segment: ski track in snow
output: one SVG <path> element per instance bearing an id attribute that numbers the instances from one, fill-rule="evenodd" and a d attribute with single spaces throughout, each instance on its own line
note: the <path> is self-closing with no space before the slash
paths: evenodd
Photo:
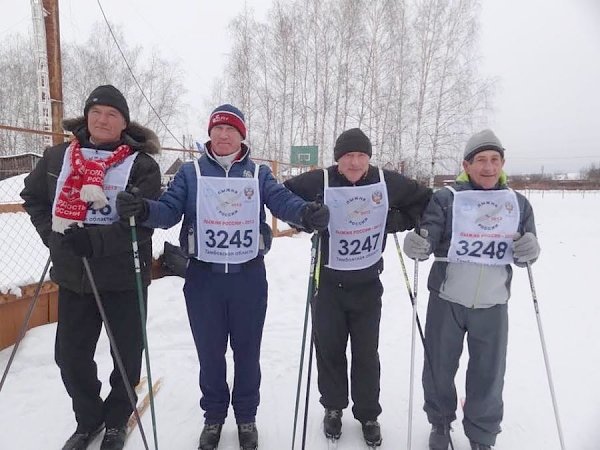
<path id="1" fill-rule="evenodd" d="M 597 325 L 600 309 L 597 294 L 600 204 L 600 193 L 547 193 L 531 193 L 542 251 L 540 259 L 533 267 L 536 288 L 567 448 L 573 450 L 596 450 L 600 439 L 600 386 L 598 382 L 600 329 Z M 277 238 L 266 260 L 269 285 L 269 304 L 263 338 L 261 403 L 257 419 L 260 448 L 266 450 L 290 448 L 310 254 L 310 237 L 302 234 L 291 238 Z M 195 449 L 203 421 L 199 407 L 198 364 L 182 296 L 183 279 L 167 277 L 153 282 L 150 288 L 148 330 L 153 379 L 163 378 L 162 388 L 156 398 L 159 448 L 166 450 Z M 0 397 L 0 449 L 37 450 L 41 448 L 59 449 L 75 427 L 71 407 L 53 359 L 55 324 L 31 329 L 22 343 Z M 560 449 L 527 275 L 524 269 L 514 268 L 512 295 L 509 305 L 510 328 L 507 371 L 504 390 L 505 416 L 495 450 Z M 406 449 L 411 325 L 411 307 L 392 236 L 388 236 L 382 280 L 385 288 L 380 337 L 382 426 L 383 450 Z M 412 445 L 414 449 L 427 448 L 429 427 L 422 409 L 421 371 L 423 358 L 422 346 L 417 335 Z M 322 409 L 318 402 L 316 365 L 313 366 L 306 448 L 312 450 L 327 450 L 327 443 L 322 432 Z M 348 407 L 343 416 L 343 433 L 338 446 L 340 450 L 363 450 L 365 446 L 359 425 Z M 97 348 L 97 362 L 104 395 L 111 366 L 107 339 L 103 333 Z M 427 298 L 427 276 L 431 261 L 419 265 L 418 314 L 424 326 Z M 237 433 L 231 408 L 218 450 L 238 450 Z M 456 450 L 469 450 L 469 445 L 461 426 L 461 411 L 458 407 L 458 419 L 454 424 L 453 440 Z M 466 347 L 457 378 L 458 397 L 464 397 Z M 132 450 L 144 448 L 137 430 L 129 439 L 125 449 Z M 301 396 L 296 448 L 300 449 L 304 396 L 304 387 Z M 150 445 L 153 449 L 150 410 L 142 416 Z M 12 348 L 0 351 L 0 369 L 4 370 Z M 233 381 L 232 356 L 228 351 L 228 383 Z M 413 262 L 405 259 L 411 282 L 413 278 Z M 102 439 L 98 438 L 88 448 L 98 450 Z M 42 268 L 30 278 L 37 281 Z"/>

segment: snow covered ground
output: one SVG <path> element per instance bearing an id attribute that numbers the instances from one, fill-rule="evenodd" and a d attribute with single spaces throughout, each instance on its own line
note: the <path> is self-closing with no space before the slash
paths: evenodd
<path id="1" fill-rule="evenodd" d="M 600 192 L 572 193 L 530 193 L 535 211 L 542 250 L 540 260 L 532 267 L 567 449 L 594 450 L 600 448 L 600 352 L 597 345 L 600 340 L 597 255 L 600 248 Z M 260 408 L 257 419 L 261 450 L 290 449 L 309 260 L 309 235 L 292 237 L 276 239 L 267 260 L 270 295 L 262 351 L 263 377 Z M 154 282 L 150 288 L 148 329 L 153 378 L 163 377 L 162 388 L 156 399 L 159 448 L 166 450 L 195 449 L 202 424 L 202 414 L 199 408 L 198 367 L 194 345 L 187 321 L 182 292 L 183 279 L 168 277 Z M 75 427 L 69 399 L 65 392 L 53 359 L 54 324 L 30 330 L 21 346 L 0 397 L 0 449 L 34 450 L 59 448 Z M 499 450 L 542 449 L 560 449 L 526 270 L 516 268 L 509 310 L 510 319 L 509 348 L 505 393 L 505 420 L 495 448 Z M 380 352 L 382 369 L 381 401 L 383 409 L 380 419 L 384 441 L 382 449 L 406 449 L 411 323 L 411 308 L 393 240 L 389 238 L 385 256 L 386 268 L 382 277 L 385 288 L 381 328 Z M 422 397 L 420 378 L 423 357 L 421 343 L 417 340 L 413 449 L 426 449 L 429 427 L 421 409 Z M 322 450 L 327 448 L 321 429 L 322 409 L 318 402 L 316 375 L 313 371 L 307 435 L 307 449 Z M 352 450 L 363 448 L 359 424 L 347 409 L 339 449 Z M 107 340 L 104 336 L 98 345 L 97 358 L 101 380 L 106 384 L 111 367 Z M 237 449 L 237 437 L 232 412 L 223 431 L 220 450 Z M 427 296 L 426 277 L 430 266 L 429 262 L 420 264 L 419 317 L 424 322 Z M 453 437 L 456 449 L 467 450 L 469 445 L 457 420 Z M 144 448 L 137 432 L 131 436 L 126 447 L 131 450 Z M 464 395 L 464 360 L 457 378 L 459 396 Z M 150 413 L 142 418 L 153 449 Z M 10 354 L 10 348 L 0 352 L 0 370 L 4 369 Z M 410 276 L 412 281 L 412 261 L 406 260 Z M 234 379 L 231 358 L 228 380 Z M 99 437 L 89 449 L 98 450 Z"/>

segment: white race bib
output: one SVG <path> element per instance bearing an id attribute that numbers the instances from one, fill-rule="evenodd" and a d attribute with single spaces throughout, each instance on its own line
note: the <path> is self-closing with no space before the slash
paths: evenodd
<path id="1" fill-rule="evenodd" d="M 520 212 L 516 194 L 511 189 L 501 190 L 477 190 L 459 191 L 449 188 L 454 194 L 452 230 L 452 237 L 448 254 L 448 262 L 467 262 L 488 265 L 505 265 L 513 262 L 513 238 L 518 230 L 520 219 Z"/>
<path id="2" fill-rule="evenodd" d="M 380 179 L 379 183 L 363 186 L 341 187 L 328 187 L 328 172 L 324 169 L 324 202 L 330 209 L 329 234 L 329 259 L 327 267 L 337 270 L 359 270 L 372 266 L 381 258 L 388 208 L 388 200 L 387 189 L 383 176 L 383 172 L 380 168 L 379 173 Z"/>
<path id="3" fill-rule="evenodd" d="M 119 163 L 108 168 L 105 173 L 104 180 L 103 189 L 108 201 L 107 205 L 99 209 L 95 209 L 89 204 L 84 223 L 89 224 L 97 224 L 104 225 L 111 224 L 119 220 L 119 216 L 116 209 L 116 197 L 118 193 L 126 189 L 132 167 L 135 160 L 139 153 L 135 152 Z M 71 146 L 69 146 L 65 152 L 61 171 L 57 180 L 57 185 L 53 208 L 53 212 L 58 197 L 70 172 Z M 87 148 L 81 148 L 82 155 L 85 160 L 105 159 L 110 156 L 113 152 L 104 150 L 99 150 Z"/>
<path id="4" fill-rule="evenodd" d="M 197 228 L 198 232 L 197 241 L 199 251 L 197 259 L 211 263 L 230 264 L 241 264 L 257 257 L 259 248 L 260 193 L 258 179 L 259 165 L 255 166 L 254 178 L 207 177 L 201 175 L 198 162 L 194 161 L 197 177 Z"/>

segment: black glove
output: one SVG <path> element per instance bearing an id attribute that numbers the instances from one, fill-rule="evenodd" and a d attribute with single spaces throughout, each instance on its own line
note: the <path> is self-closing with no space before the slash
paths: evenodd
<path id="1" fill-rule="evenodd" d="M 414 228 L 415 222 L 411 216 L 407 214 L 396 209 L 390 209 L 388 211 L 386 223 L 386 233 L 393 233 L 405 231 Z"/>
<path id="2" fill-rule="evenodd" d="M 325 230 L 327 228 L 330 216 L 328 207 L 322 203 L 314 202 L 308 202 L 305 207 L 302 214 L 302 225 L 307 232 L 313 232 L 314 230 L 321 231 Z"/>
<path id="3" fill-rule="evenodd" d="M 116 200 L 116 206 L 118 214 L 123 218 L 129 219 L 130 217 L 134 217 L 143 223 L 149 216 L 148 206 L 145 199 L 136 194 L 125 191 L 118 193 Z"/>
<path id="4" fill-rule="evenodd" d="M 65 246 L 76 255 L 80 257 L 84 257 L 88 258 L 92 256 L 93 252 L 92 242 L 89 235 L 89 231 L 85 228 L 75 227 L 71 227 L 65 230 L 63 241 Z"/>

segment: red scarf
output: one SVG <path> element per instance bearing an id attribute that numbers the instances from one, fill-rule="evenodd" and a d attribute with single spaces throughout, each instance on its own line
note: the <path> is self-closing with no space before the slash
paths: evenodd
<path id="1" fill-rule="evenodd" d="M 86 216 L 88 208 L 88 202 L 92 202 L 94 208 L 99 209 L 108 203 L 103 190 L 105 171 L 116 164 L 121 162 L 132 153 L 131 148 L 127 145 L 120 145 L 111 155 L 104 159 L 85 160 L 81 150 L 81 145 L 78 140 L 73 140 L 70 151 L 70 171 L 55 202 L 52 229 L 61 233 L 73 223 L 82 223 Z"/>

